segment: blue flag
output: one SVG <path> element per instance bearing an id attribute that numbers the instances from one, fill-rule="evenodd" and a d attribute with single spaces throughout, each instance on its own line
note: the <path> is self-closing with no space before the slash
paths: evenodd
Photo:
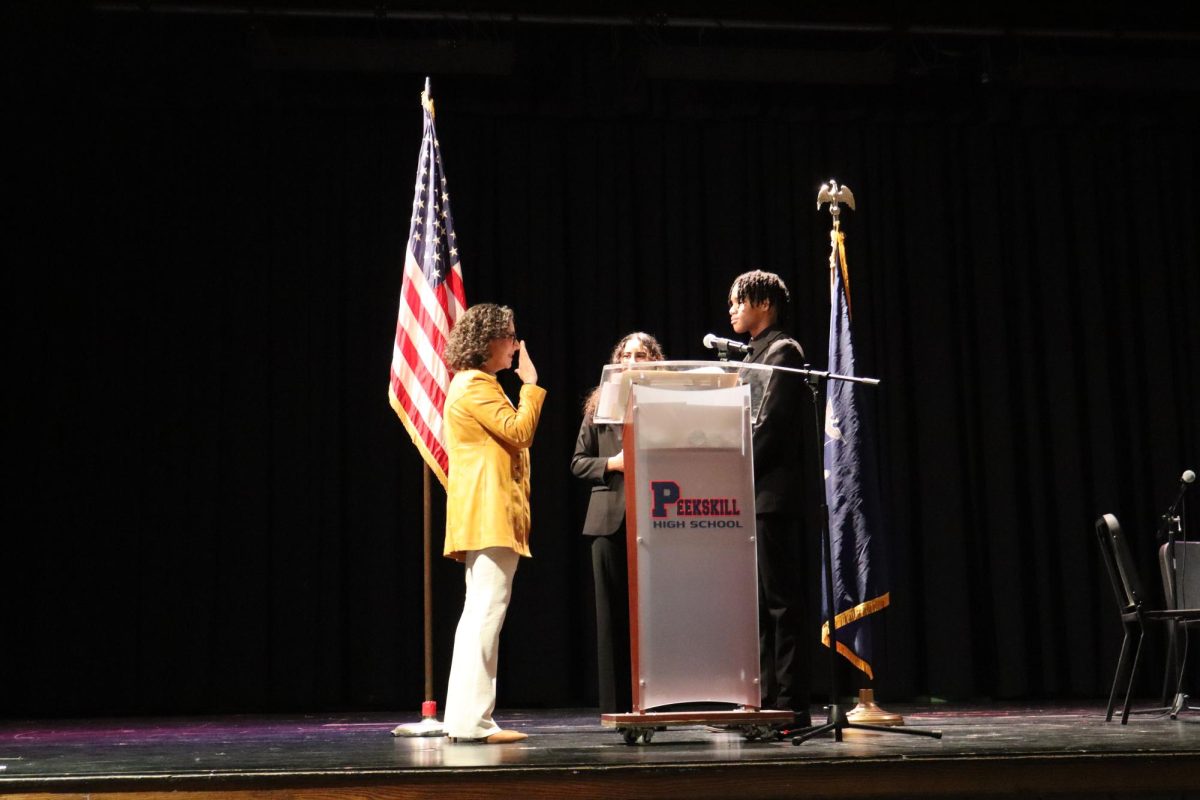
<path id="1" fill-rule="evenodd" d="M 883 548 L 884 536 L 877 481 L 868 432 L 859 397 L 865 387 L 855 382 L 832 380 L 827 385 L 824 448 L 825 491 L 829 514 L 837 651 L 872 680 L 872 615 L 889 605 Z M 855 362 L 852 339 L 848 264 L 845 259 L 844 234 L 834 231 L 830 261 L 831 301 L 828 366 L 830 372 L 854 376 Z M 829 647 L 828 608 L 823 608 L 822 643 Z"/>

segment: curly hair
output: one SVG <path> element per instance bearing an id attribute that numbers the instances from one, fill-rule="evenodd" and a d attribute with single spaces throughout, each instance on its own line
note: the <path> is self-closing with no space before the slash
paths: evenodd
<path id="1" fill-rule="evenodd" d="M 730 297 L 738 302 L 748 302 L 756 306 L 768 301 L 775 314 L 776 320 L 781 323 L 787 319 L 790 301 L 790 294 L 786 285 L 780 276 L 774 273 L 756 269 L 742 274 L 735 278 L 730 290 Z"/>
<path id="2" fill-rule="evenodd" d="M 649 356 L 649 361 L 661 361 L 665 359 L 665 355 L 660 344 L 653 335 L 643 332 L 632 332 L 623 337 L 615 346 L 611 352 L 609 364 L 621 364 L 624 348 L 631 340 L 638 339 L 644 346 Z M 596 386 L 585 399 L 583 407 L 583 412 L 586 417 L 594 415 L 599 400 L 600 386 Z"/>
<path id="3" fill-rule="evenodd" d="M 488 303 L 481 303 L 470 307 L 457 320 L 451 332 L 443 355 L 448 366 L 455 371 L 480 368 L 490 357 L 489 343 L 494 339 L 507 335 L 509 326 L 513 320 L 513 312 L 509 307 Z"/>

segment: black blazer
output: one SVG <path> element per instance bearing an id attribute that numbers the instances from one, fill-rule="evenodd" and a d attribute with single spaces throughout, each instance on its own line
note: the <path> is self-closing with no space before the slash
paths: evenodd
<path id="1" fill-rule="evenodd" d="M 618 531 L 625 521 L 625 510 L 624 474 L 620 472 L 605 472 L 606 459 L 622 451 L 622 425 L 596 425 L 588 414 L 582 422 L 571 464 L 571 471 L 577 477 L 591 484 L 591 492 L 583 530 L 583 535 L 596 536 L 609 535 Z"/>
<path id="2" fill-rule="evenodd" d="M 768 383 L 753 430 L 754 469 L 756 493 L 756 513 L 796 513 L 801 510 L 802 486 L 803 432 L 812 404 L 803 376 L 792 373 L 775 372 Z M 743 360 L 751 363 L 798 368 L 803 368 L 805 361 L 801 345 L 777 327 L 770 327 L 750 342 L 751 350 Z"/>

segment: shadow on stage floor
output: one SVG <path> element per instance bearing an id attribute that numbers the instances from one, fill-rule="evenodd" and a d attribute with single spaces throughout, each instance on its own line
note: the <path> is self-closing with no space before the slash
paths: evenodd
<path id="1" fill-rule="evenodd" d="M 1103 707 L 890 707 L 904 715 L 910 726 L 943 731 L 941 741 L 909 736 L 855 734 L 839 744 L 825 738 L 794 747 L 791 742 L 748 742 L 736 733 L 714 732 L 700 726 L 661 730 L 649 744 L 626 745 L 617 732 L 601 727 L 597 713 L 575 710 L 504 712 L 496 715 L 503 725 L 529 733 L 527 741 L 508 745 L 451 744 L 440 738 L 392 738 L 391 727 L 416 717 L 374 714 L 268 717 L 0 722 L 0 795 L 71 797 L 117 795 L 150 798 L 162 793 L 178 800 L 194 797 L 256 798 L 571 797 L 684 797 L 688 798 L 1010 796 L 1033 797 L 1200 797 L 1200 714 L 1132 718 L 1128 726 L 1105 722 Z"/>

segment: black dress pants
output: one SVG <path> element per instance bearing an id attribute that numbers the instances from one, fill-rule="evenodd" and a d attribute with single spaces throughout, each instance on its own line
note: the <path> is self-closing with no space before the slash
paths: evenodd
<path id="1" fill-rule="evenodd" d="M 763 708 L 808 712 L 811 690 L 811 644 L 819 635 L 818 629 L 806 630 L 809 620 L 806 599 L 807 561 L 801 537 L 801 523 L 799 515 L 776 513 L 757 515 L 757 547 L 759 582 L 759 604 L 761 691 Z"/>
<path id="2" fill-rule="evenodd" d="M 618 531 L 610 535 L 592 537 L 591 550 L 595 591 L 599 700 L 600 713 L 624 713 L 632 710 L 628 575 L 625 528 L 623 524 Z"/>

